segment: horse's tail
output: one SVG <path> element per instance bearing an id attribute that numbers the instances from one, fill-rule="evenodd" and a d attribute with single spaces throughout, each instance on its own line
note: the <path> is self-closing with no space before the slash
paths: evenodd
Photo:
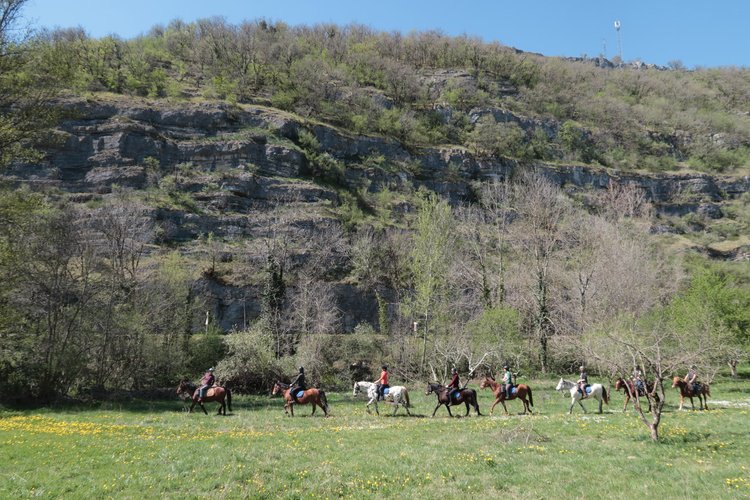
<path id="1" fill-rule="evenodd" d="M 323 406 L 327 414 L 329 411 L 329 407 L 327 402 L 327 398 L 324 391 L 320 390 L 319 393 L 321 402 L 323 403 Z"/>
<path id="2" fill-rule="evenodd" d="M 406 403 L 406 407 L 409 408 L 411 407 L 408 391 L 407 389 L 404 389 L 404 395 Z"/>
<path id="3" fill-rule="evenodd" d="M 602 387 L 602 393 L 603 399 L 606 404 L 609 404 L 609 401 L 607 389 L 603 386 Z"/>
<path id="4" fill-rule="evenodd" d="M 709 384 L 704 384 L 705 388 L 705 396 L 711 396 L 710 392 L 710 388 Z"/>
<path id="5" fill-rule="evenodd" d="M 534 406 L 533 402 L 533 398 L 532 391 L 531 387 L 527 386 L 529 399 L 529 403 L 532 408 Z"/>
<path id="6" fill-rule="evenodd" d="M 232 411 L 232 405 L 231 407 L 232 401 L 232 399 L 231 390 L 227 388 L 226 391 L 227 400 L 227 404 L 229 411 Z"/>

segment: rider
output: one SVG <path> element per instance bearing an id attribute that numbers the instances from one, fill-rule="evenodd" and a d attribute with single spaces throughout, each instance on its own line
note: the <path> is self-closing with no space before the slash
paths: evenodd
<path id="1" fill-rule="evenodd" d="M 642 378 L 642 374 L 640 370 L 636 368 L 633 373 L 633 380 L 635 387 L 636 393 L 646 394 L 646 389 L 645 384 Z"/>
<path id="2" fill-rule="evenodd" d="M 697 367 L 694 363 L 690 368 L 684 379 L 684 380 L 688 385 L 689 390 L 691 390 L 693 394 L 698 394 L 700 391 L 700 384 L 698 381 L 698 376 Z"/>
<path id="3" fill-rule="evenodd" d="M 458 373 L 456 368 L 452 367 L 451 371 L 452 375 L 452 378 L 450 382 L 447 387 L 448 392 L 451 397 L 454 392 L 459 390 L 460 385 Z"/>
<path id="4" fill-rule="evenodd" d="M 212 367 L 207 370 L 200 382 L 199 393 L 199 403 L 202 403 L 207 391 L 215 383 L 215 378 L 213 374 L 214 368 Z"/>
<path id="5" fill-rule="evenodd" d="M 578 390 L 582 393 L 583 398 L 587 397 L 585 389 L 588 385 L 589 386 L 587 373 L 585 370 L 585 366 L 581 364 L 580 369 L 580 374 L 579 378 L 577 382 L 578 386 Z"/>
<path id="6" fill-rule="evenodd" d="M 506 399 L 510 399 L 512 397 L 513 379 L 513 375 L 509 368 L 509 366 L 507 363 L 503 365 L 504 372 L 502 380 L 503 388 L 505 392 Z"/>
<path id="7" fill-rule="evenodd" d="M 297 399 L 296 394 L 299 390 L 305 390 L 305 380 L 304 367 L 300 366 L 298 373 L 295 377 L 290 384 L 290 396 L 295 402 L 300 403 Z"/>
<path id="8" fill-rule="evenodd" d="M 387 366 L 383 364 L 380 377 L 375 383 L 377 388 L 378 400 L 385 400 L 385 389 L 389 388 L 388 379 L 388 375 L 389 375 Z"/>

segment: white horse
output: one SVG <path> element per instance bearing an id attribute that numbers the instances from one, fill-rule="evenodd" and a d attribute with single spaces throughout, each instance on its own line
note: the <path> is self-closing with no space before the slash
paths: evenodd
<path id="1" fill-rule="evenodd" d="M 586 410 L 581 401 L 582 399 L 595 397 L 599 402 L 599 413 L 602 414 L 602 400 L 608 405 L 608 395 L 606 390 L 600 383 L 590 385 L 591 392 L 584 397 L 578 389 L 578 385 L 574 382 L 561 378 L 556 388 L 556 391 L 569 390 L 571 397 L 571 404 L 569 414 L 572 414 L 572 409 L 577 401 L 586 414 Z"/>
<path id="2" fill-rule="evenodd" d="M 395 415 L 399 406 L 403 406 L 406 410 L 408 415 L 412 415 L 409 411 L 410 404 L 408 392 L 406 388 L 402 386 L 390 386 L 387 390 L 384 400 L 394 406 L 393 416 Z M 370 405 L 374 404 L 376 412 L 379 416 L 378 403 L 378 399 L 377 384 L 366 381 L 354 382 L 353 393 L 355 397 L 360 391 L 366 393 L 369 398 L 367 405 L 367 412 L 370 413 Z"/>

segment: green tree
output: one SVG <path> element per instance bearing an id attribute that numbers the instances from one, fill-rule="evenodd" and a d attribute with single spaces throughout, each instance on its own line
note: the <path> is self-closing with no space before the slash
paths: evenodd
<path id="1" fill-rule="evenodd" d="M 428 339 L 435 334 L 443 317 L 449 298 L 449 280 L 448 273 L 455 249 L 455 223 L 450 206 L 435 193 L 429 193 L 422 198 L 415 226 L 415 231 L 412 250 L 410 254 L 411 270 L 413 275 L 414 293 L 409 307 L 415 320 L 419 323 L 417 333 L 421 335 L 422 344 L 420 364 L 420 371 L 424 374 Z"/>

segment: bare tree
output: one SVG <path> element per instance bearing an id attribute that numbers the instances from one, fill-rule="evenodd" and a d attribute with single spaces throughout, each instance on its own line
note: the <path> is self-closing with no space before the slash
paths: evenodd
<path id="1" fill-rule="evenodd" d="M 552 266 L 561 249 L 570 212 L 570 204 L 561 191 L 545 178 L 538 174 L 528 174 L 518 183 L 513 185 L 513 205 L 520 218 L 514 226 L 515 239 L 528 263 L 528 271 L 532 279 L 532 313 L 535 335 L 539 343 L 539 350 L 541 369 L 545 374 L 549 369 L 548 349 L 549 338 L 555 333 L 556 327 L 553 321 L 551 297 L 552 275 Z"/>

